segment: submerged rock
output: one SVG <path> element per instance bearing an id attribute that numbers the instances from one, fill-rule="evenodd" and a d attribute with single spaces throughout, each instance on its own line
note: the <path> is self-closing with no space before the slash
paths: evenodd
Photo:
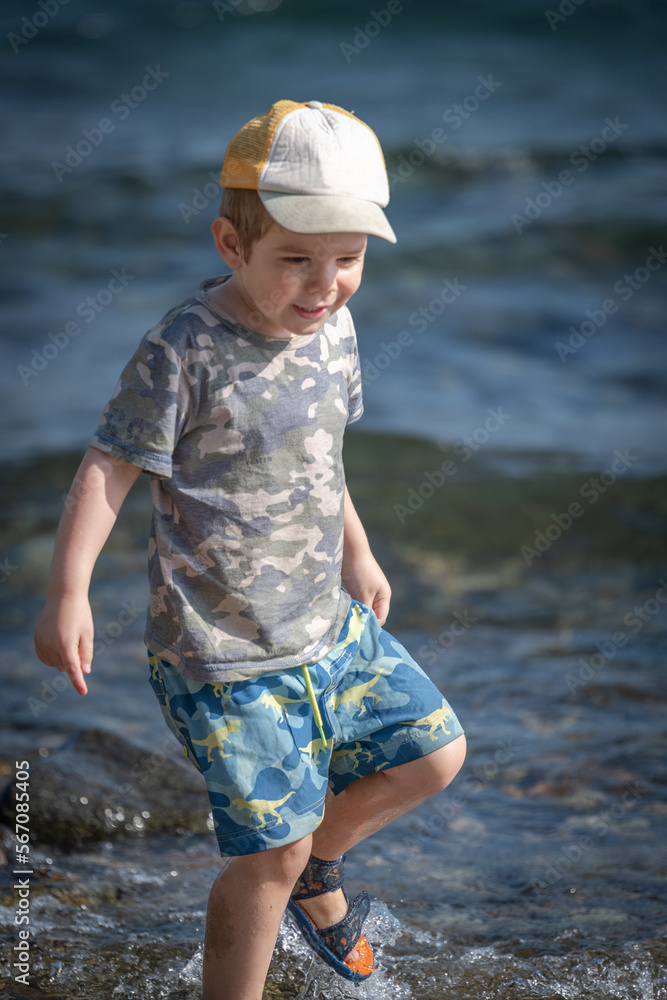
<path id="1" fill-rule="evenodd" d="M 102 730 L 86 729 L 77 733 L 50 757 L 31 763 L 29 784 L 30 804 L 30 835 L 32 841 L 62 847 L 70 847 L 86 842 L 110 838 L 180 830 L 206 832 L 211 829 L 210 806 L 202 777 L 192 764 L 168 756 L 161 751 L 152 752 L 116 734 Z M 0 819 L 14 823 L 16 786 L 13 782 L 7 788 L 0 803 Z"/>

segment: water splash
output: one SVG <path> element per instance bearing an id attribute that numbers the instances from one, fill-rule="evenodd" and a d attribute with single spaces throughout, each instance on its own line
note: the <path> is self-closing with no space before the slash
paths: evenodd
<path id="1" fill-rule="evenodd" d="M 402 933 L 402 925 L 390 912 L 385 904 L 379 901 L 373 901 L 364 929 L 375 955 L 377 970 L 370 979 L 361 983 L 347 982 L 315 955 L 307 945 L 289 914 L 283 918 L 276 946 L 273 965 L 280 964 L 281 968 L 290 967 L 289 979 L 301 979 L 301 988 L 293 1000 L 372 1000 L 397 1000 L 411 996 L 408 987 L 398 981 L 387 959 L 387 952 Z M 295 964 L 300 975 L 295 977 Z"/>
<path id="2" fill-rule="evenodd" d="M 190 985 L 200 987 L 202 977 L 203 945 L 200 945 L 193 956 L 188 960 L 179 973 L 179 983 L 186 986 Z"/>

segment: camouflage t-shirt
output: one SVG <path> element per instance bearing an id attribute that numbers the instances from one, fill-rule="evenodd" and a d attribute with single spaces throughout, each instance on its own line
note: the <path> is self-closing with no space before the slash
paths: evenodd
<path id="1" fill-rule="evenodd" d="M 205 681 L 237 680 L 318 660 L 333 648 L 350 606 L 350 596 L 340 583 L 343 542 L 344 476 L 342 449 L 344 427 L 363 413 L 361 375 L 353 320 L 344 306 L 314 334 L 283 340 L 267 337 L 229 319 L 208 299 L 207 290 L 227 279 L 229 275 L 203 281 L 197 294 L 169 311 L 145 336 L 122 373 L 90 445 L 138 466 L 151 475 L 153 510 L 149 548 L 150 601 L 144 639 L 151 651 L 179 668 L 190 679 Z"/>

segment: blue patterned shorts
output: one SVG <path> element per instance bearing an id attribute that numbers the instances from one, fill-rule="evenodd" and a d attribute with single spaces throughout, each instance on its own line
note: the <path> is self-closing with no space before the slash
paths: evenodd
<path id="1" fill-rule="evenodd" d="M 249 854 L 294 842 L 314 831 L 323 819 L 326 788 L 338 794 L 357 778 L 419 758 L 456 739 L 464 731 L 447 701 L 403 646 L 381 627 L 373 609 L 354 599 L 336 645 L 322 660 L 308 668 L 323 722 L 326 746 L 316 725 L 301 669 L 296 667 L 243 681 L 213 683 L 187 680 L 176 667 L 149 652 L 150 681 L 167 724 L 205 778 L 220 852 L 224 856 Z"/>

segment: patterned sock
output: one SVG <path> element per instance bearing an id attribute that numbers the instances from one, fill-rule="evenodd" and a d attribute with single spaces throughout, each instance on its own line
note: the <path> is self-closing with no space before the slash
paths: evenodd
<path id="1" fill-rule="evenodd" d="M 297 901 L 312 898 L 335 890 L 343 886 L 343 873 L 345 854 L 332 861 L 320 859 L 311 854 L 307 865 L 295 885 L 291 898 Z"/>

